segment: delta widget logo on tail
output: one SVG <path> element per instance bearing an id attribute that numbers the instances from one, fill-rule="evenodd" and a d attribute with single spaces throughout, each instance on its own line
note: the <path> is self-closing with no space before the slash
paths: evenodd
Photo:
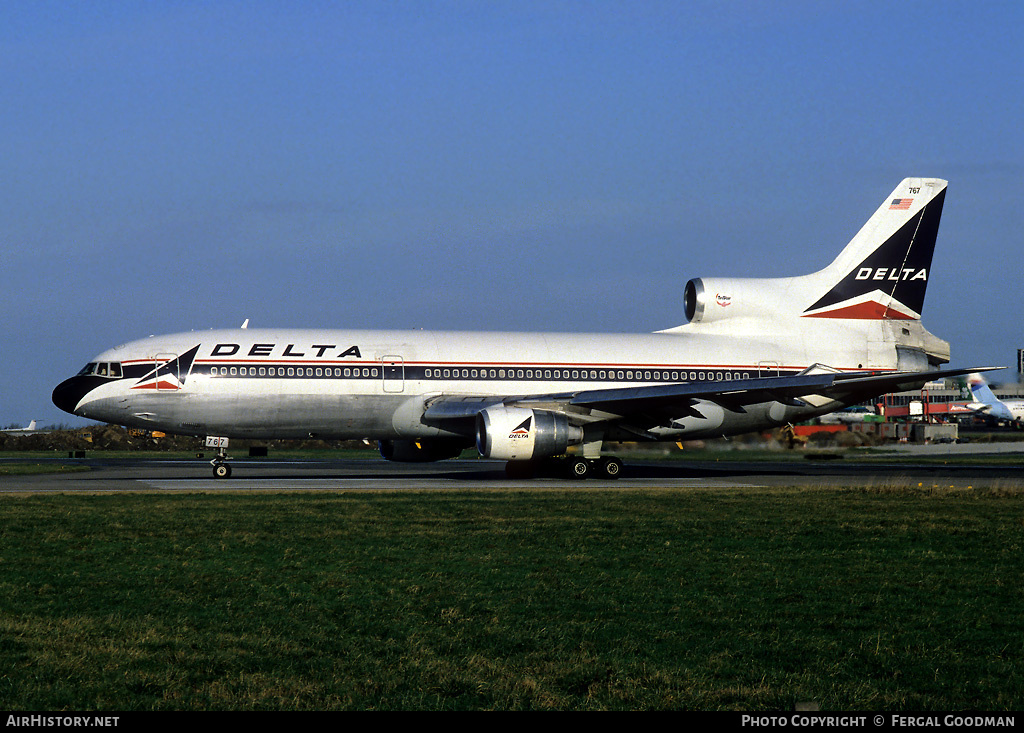
<path id="1" fill-rule="evenodd" d="M 854 267 L 832 288 L 804 311 L 803 317 L 878 320 L 920 320 L 945 193 L 944 188 L 918 211 L 908 216 L 886 240 Z M 915 198 L 891 198 L 887 211 L 911 211 Z M 917 189 L 911 188 L 909 193 L 916 193 Z"/>

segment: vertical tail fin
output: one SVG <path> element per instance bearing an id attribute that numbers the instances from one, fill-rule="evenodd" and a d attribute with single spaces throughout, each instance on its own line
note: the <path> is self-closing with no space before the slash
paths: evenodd
<path id="1" fill-rule="evenodd" d="M 802 314 L 814 318 L 920 320 L 947 183 L 942 179 L 908 178 L 901 182 L 829 267 L 817 274 L 829 289 Z"/>
<path id="2" fill-rule="evenodd" d="M 999 404 L 999 401 L 991 390 L 986 381 L 981 374 L 973 373 L 968 376 L 968 384 L 973 398 L 976 402 L 991 406 Z"/>

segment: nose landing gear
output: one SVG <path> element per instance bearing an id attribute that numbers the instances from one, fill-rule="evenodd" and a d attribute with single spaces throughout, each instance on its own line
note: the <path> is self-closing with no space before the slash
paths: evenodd
<path id="1" fill-rule="evenodd" d="M 215 458 L 211 463 L 213 466 L 213 476 L 218 479 L 226 479 L 231 477 L 232 470 L 230 465 L 225 461 L 230 458 L 226 456 Z"/>
<path id="2" fill-rule="evenodd" d="M 226 479 L 231 477 L 232 470 L 230 465 L 226 462 L 232 458 L 227 455 L 226 449 L 229 442 L 228 438 L 215 437 L 209 436 L 205 439 L 207 447 L 213 447 L 218 449 L 217 455 L 211 462 L 213 469 L 213 476 L 218 479 Z"/>

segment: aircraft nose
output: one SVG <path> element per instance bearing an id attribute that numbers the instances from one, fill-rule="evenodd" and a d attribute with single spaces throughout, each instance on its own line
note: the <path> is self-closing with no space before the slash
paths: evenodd
<path id="1" fill-rule="evenodd" d="M 72 377 L 62 382 L 54 388 L 52 395 L 52 401 L 60 410 L 73 414 L 84 396 L 96 385 L 87 378 L 79 377 Z"/>

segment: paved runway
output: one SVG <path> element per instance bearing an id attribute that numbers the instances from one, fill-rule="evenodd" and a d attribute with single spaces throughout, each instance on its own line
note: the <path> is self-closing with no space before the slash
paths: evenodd
<path id="1" fill-rule="evenodd" d="M 340 460 L 240 459 L 232 461 L 234 478 L 220 480 L 212 478 L 210 463 L 203 460 L 108 459 L 96 457 L 58 463 L 77 464 L 89 470 L 0 478 L 0 494 L 83 492 L 100 493 L 150 492 L 440 490 L 700 488 L 729 488 L 787 486 L 827 487 L 900 486 L 1024 489 L 1024 453 L 1017 465 L 972 465 L 964 460 L 971 454 L 950 445 L 940 464 L 917 465 L 898 455 L 884 463 L 868 463 L 845 457 L 834 460 L 799 460 L 784 462 L 743 461 L 732 458 L 715 461 L 626 461 L 625 475 L 616 481 L 590 479 L 583 481 L 547 476 L 527 480 L 506 478 L 502 462 L 482 460 L 452 460 L 429 464 L 388 463 L 380 459 Z"/>

